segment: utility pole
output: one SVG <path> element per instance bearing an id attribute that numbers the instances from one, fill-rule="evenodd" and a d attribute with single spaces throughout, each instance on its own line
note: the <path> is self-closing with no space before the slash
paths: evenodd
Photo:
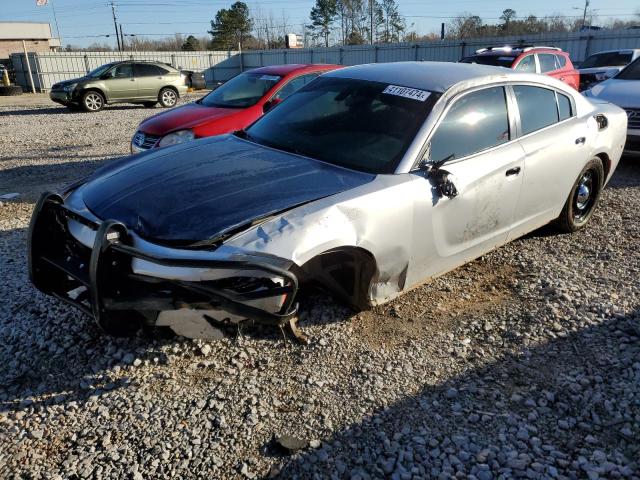
<path id="1" fill-rule="evenodd" d="M 585 0 L 585 4 L 583 14 L 582 25 L 583 29 L 585 27 L 587 12 L 590 2 L 589 0 Z"/>
<path id="2" fill-rule="evenodd" d="M 370 44 L 373 45 L 373 27 L 374 29 L 373 4 L 374 0 L 369 0 L 369 4 L 370 22 Z"/>
<path id="3" fill-rule="evenodd" d="M 118 32 L 118 28 L 116 16 L 115 11 L 115 6 L 113 2 L 110 2 L 111 8 L 112 8 L 112 12 L 114 24 L 116 36 L 117 41 L 118 51 L 122 51 L 122 49 L 120 39 Z"/>
<path id="4" fill-rule="evenodd" d="M 62 44 L 62 40 L 60 34 L 58 23 L 53 0 L 50 0 L 50 4 L 52 8 L 53 15 L 55 24 L 58 38 L 59 39 L 61 44 Z"/>
<path id="5" fill-rule="evenodd" d="M 120 36 L 120 42 L 122 49 L 122 51 L 125 51 L 125 45 L 124 36 L 122 28 L 122 23 L 119 24 Z"/>

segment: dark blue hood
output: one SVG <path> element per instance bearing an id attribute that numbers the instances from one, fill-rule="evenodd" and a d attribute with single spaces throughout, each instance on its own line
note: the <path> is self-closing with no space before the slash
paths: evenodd
<path id="1" fill-rule="evenodd" d="M 257 220 L 314 200 L 359 186 L 372 180 L 374 175 L 352 171 L 289 153 L 278 151 L 227 135 L 200 140 L 132 157 L 128 160 L 116 162 L 99 171 L 80 189 L 86 206 L 100 218 L 120 221 L 144 238 L 167 243 L 189 244 L 215 239 L 248 225 Z"/>

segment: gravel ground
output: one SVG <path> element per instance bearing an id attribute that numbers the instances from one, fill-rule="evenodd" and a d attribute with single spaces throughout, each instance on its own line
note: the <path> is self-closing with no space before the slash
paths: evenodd
<path id="1" fill-rule="evenodd" d="M 313 340 L 309 346 L 285 344 L 275 331 L 246 327 L 217 342 L 151 338 L 111 339 L 100 333 L 89 318 L 38 292 L 27 281 L 25 259 L 26 229 L 37 193 L 67 183 L 128 150 L 128 141 L 139 120 L 153 112 L 137 107 L 111 107 L 97 114 L 67 113 L 63 108 L 0 107 L 0 193 L 19 192 L 21 196 L 0 206 L 0 478 L 12 478 L 372 478 L 640 478 L 640 160 L 626 159 L 619 169 L 589 227 L 576 235 L 558 235 L 548 228 L 523 238 L 374 310 L 357 314 L 317 292 L 304 292 L 301 324 Z M 287 435 L 280 443 L 299 443 L 286 451 L 276 438 Z"/>

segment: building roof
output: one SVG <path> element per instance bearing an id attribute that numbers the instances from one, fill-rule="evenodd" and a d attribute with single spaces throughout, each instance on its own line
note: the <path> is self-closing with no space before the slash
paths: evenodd
<path id="1" fill-rule="evenodd" d="M 444 62 L 395 62 L 390 63 L 364 64 L 333 71 L 325 75 L 332 77 L 358 79 L 373 81 L 414 88 L 435 92 L 443 92 L 459 82 L 476 78 L 510 74 L 510 70 L 500 67 L 472 64 Z"/>
<path id="2" fill-rule="evenodd" d="M 49 23 L 37 22 L 0 22 L 0 40 L 47 40 L 52 39 L 51 28 Z"/>

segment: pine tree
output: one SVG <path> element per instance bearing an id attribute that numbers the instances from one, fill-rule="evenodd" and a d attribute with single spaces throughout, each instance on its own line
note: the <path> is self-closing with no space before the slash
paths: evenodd
<path id="1" fill-rule="evenodd" d="M 331 32 L 333 24 L 337 18 L 338 10 L 337 0 L 316 0 L 316 5 L 311 9 L 310 18 L 312 23 L 308 28 L 314 37 L 317 38 L 321 37 L 324 38 L 325 47 L 329 47 L 329 36 Z"/>

